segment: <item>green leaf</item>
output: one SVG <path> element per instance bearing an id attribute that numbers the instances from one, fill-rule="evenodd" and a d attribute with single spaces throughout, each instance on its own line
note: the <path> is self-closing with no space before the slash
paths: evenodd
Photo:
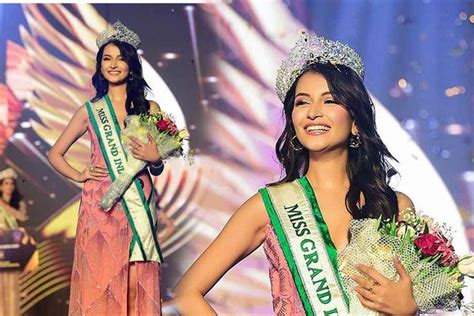
<path id="1" fill-rule="evenodd" d="M 423 232 L 424 234 L 428 234 L 429 232 L 429 228 L 427 224 L 425 223 Z"/>

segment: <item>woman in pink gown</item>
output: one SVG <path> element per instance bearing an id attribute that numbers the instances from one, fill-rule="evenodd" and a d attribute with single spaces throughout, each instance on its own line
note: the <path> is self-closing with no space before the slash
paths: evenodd
<path id="1" fill-rule="evenodd" d="M 92 108 L 101 101 L 107 101 L 116 120 L 117 129 L 123 128 L 123 123 L 126 115 L 145 113 L 159 109 L 157 103 L 144 99 L 144 91 L 147 86 L 142 76 L 141 65 L 136 51 L 140 41 L 136 34 L 118 22 L 100 34 L 97 43 L 99 48 L 96 71 L 92 80 L 98 94 L 91 101 L 80 107 L 48 154 L 49 161 L 56 170 L 71 180 L 83 183 L 83 189 L 79 213 L 72 273 L 69 315 L 161 315 L 160 288 L 160 261 L 147 259 L 139 260 L 131 260 L 134 233 L 123 205 L 123 200 L 117 202 L 109 212 L 105 212 L 98 204 L 111 184 L 112 179 L 103 152 L 103 145 L 94 128 L 93 121 L 86 105 Z M 87 131 L 91 137 L 91 162 L 82 172 L 74 169 L 63 157 L 71 145 Z M 156 175 L 163 167 L 154 141 L 144 144 L 135 138 L 130 145 L 133 157 L 150 162 L 150 171 Z M 151 206 L 155 203 L 151 178 L 147 168 L 137 176 L 147 203 Z M 156 235 L 156 222 L 154 227 Z"/>

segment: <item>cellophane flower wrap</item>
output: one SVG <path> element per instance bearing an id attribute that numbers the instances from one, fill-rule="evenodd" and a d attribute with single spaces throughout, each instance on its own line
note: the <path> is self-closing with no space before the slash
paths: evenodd
<path id="1" fill-rule="evenodd" d="M 354 289 L 358 285 L 350 276 L 355 275 L 368 278 L 355 268 L 359 264 L 363 264 L 373 268 L 392 281 L 398 281 L 399 277 L 393 261 L 394 255 L 398 258 L 411 278 L 414 298 L 421 313 L 430 313 L 437 310 L 452 311 L 464 308 L 461 303 L 462 296 L 461 290 L 464 286 L 464 276 L 473 276 L 474 263 L 472 255 L 459 258 L 455 253 L 451 241 L 450 231 L 446 226 L 435 223 L 432 218 L 412 211 L 404 213 L 402 221 L 385 221 L 374 219 L 351 220 L 350 229 L 351 238 L 349 243 L 338 255 L 339 268 L 341 280 L 350 300 L 350 313 L 356 315 L 378 315 L 378 313 L 365 308 L 360 302 Z"/>
<path id="2" fill-rule="evenodd" d="M 147 162 L 133 157 L 129 149 L 130 136 L 136 137 L 144 143 L 149 143 L 148 136 L 149 133 L 155 141 L 162 160 L 172 157 L 178 157 L 182 156 L 191 161 L 191 154 L 184 154 L 184 141 L 189 140 L 189 132 L 185 129 L 178 129 L 175 123 L 169 115 L 160 111 L 149 114 L 135 115 L 128 115 L 125 120 L 126 126 L 121 132 L 121 138 L 124 149 L 127 156 L 127 163 L 122 174 L 119 174 L 101 200 L 100 205 L 104 210 L 108 211 L 124 193 L 131 183 L 133 179 L 140 171 L 146 167 Z"/>

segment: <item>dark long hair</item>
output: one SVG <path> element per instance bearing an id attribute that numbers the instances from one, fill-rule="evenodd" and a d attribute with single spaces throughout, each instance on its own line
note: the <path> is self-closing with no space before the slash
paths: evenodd
<path id="1" fill-rule="evenodd" d="M 143 77 L 142 67 L 136 49 L 131 45 L 127 43 L 115 40 L 101 46 L 96 57 L 96 71 L 92 78 L 92 83 L 96 90 L 96 94 L 92 101 L 93 102 L 97 101 L 107 94 L 109 86 L 108 82 L 101 73 L 101 65 L 104 49 L 107 45 L 111 43 L 118 47 L 122 57 L 129 66 L 129 75 L 127 78 L 127 89 L 126 110 L 128 115 L 137 114 L 147 114 L 150 108 L 149 101 L 145 99 L 145 91 L 150 88 Z"/>
<path id="2" fill-rule="evenodd" d="M 398 206 L 396 194 L 388 184 L 389 177 L 397 173 L 387 160 L 390 158 L 396 161 L 381 139 L 376 130 L 374 105 L 360 77 L 351 69 L 342 65 L 335 66 L 329 63 L 316 63 L 308 66 L 307 70 L 321 74 L 326 80 L 334 100 L 346 108 L 354 120 L 359 132 L 361 143 L 358 148 L 351 148 L 347 145 L 349 149 L 347 171 L 350 183 L 350 187 L 345 199 L 345 204 L 354 219 L 365 218 L 376 218 L 380 217 L 390 219 L 398 215 Z M 305 148 L 298 150 L 301 145 L 295 138 L 291 147 L 290 142 L 295 135 L 295 131 L 292 121 L 292 114 L 298 78 L 288 92 L 284 102 L 285 127 L 276 144 L 276 154 L 285 171 L 285 176 L 279 181 L 270 185 L 279 184 L 295 180 L 307 173 L 309 165 L 309 151 Z M 358 202 L 362 191 L 365 201 L 365 205 L 359 209 Z"/>
<path id="3" fill-rule="evenodd" d="M 24 199 L 23 198 L 22 194 L 18 191 L 17 186 L 16 180 L 12 178 L 13 182 L 15 188 L 12 194 L 12 196 L 10 201 L 8 204 L 13 207 L 17 209 L 19 208 L 20 201 Z M 3 185 L 3 181 L 9 178 L 5 178 L 5 179 L 0 180 L 0 187 Z M 3 199 L 3 193 L 0 188 L 0 197 L 1 198 Z"/>

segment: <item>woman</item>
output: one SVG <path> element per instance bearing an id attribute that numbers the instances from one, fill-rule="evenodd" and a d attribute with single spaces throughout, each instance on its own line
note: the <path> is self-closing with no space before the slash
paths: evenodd
<path id="1" fill-rule="evenodd" d="M 145 99 L 145 90 L 148 86 L 143 77 L 137 49 L 140 43 L 139 35 L 117 22 L 100 34 L 97 40 L 98 51 L 96 59 L 96 71 L 92 79 L 97 94 L 91 101 L 80 107 L 47 155 L 51 165 L 60 173 L 73 181 L 84 183 L 80 206 L 71 283 L 69 315 L 153 315 L 161 313 L 160 292 L 159 284 L 161 255 L 156 236 L 156 206 L 151 178 L 147 169 L 140 172 L 117 204 L 108 213 L 99 207 L 99 202 L 115 177 L 122 171 L 126 158 L 120 139 L 120 131 L 123 127 L 125 117 L 130 114 L 143 114 L 159 110 L 157 103 Z M 72 144 L 87 131 L 91 135 L 91 164 L 81 171 L 75 169 L 65 160 L 64 155 Z M 129 145 L 132 155 L 136 158 L 149 162 L 152 173 L 157 174 L 163 167 L 155 142 L 150 135 L 148 145 L 134 138 Z"/>
<path id="2" fill-rule="evenodd" d="M 18 190 L 16 183 L 17 174 L 12 168 L 8 168 L 0 172 L 0 232 L 12 230 L 18 228 L 18 221 L 23 222 L 28 219 L 27 212 L 27 206 L 22 196 Z"/>
<path id="3" fill-rule="evenodd" d="M 364 71 L 362 60 L 349 46 L 304 33 L 279 69 L 277 77 L 277 93 L 284 106 L 285 128 L 276 145 L 277 156 L 285 171 L 285 177 L 280 181 L 260 190 L 237 210 L 217 238 L 183 276 L 176 288 L 176 302 L 182 313 L 215 314 L 211 306 L 204 300 L 204 296 L 227 271 L 262 244 L 269 260 L 274 312 L 279 315 L 347 314 L 349 302 L 339 280 L 336 253 L 348 243 L 348 230 L 351 219 L 374 217 L 392 218 L 413 204 L 403 193 L 395 193 L 387 184 L 387 174 L 392 170 L 386 160 L 392 157 L 376 132 L 373 104 L 362 82 Z M 389 314 L 412 314 L 416 312 L 416 304 L 413 298 L 410 279 L 399 262 L 394 261 L 401 280 L 393 282 L 380 276 L 377 271 L 362 265 L 359 269 L 367 275 L 366 279 L 354 277 L 358 283 L 357 294 L 362 304 L 370 309 Z"/>

